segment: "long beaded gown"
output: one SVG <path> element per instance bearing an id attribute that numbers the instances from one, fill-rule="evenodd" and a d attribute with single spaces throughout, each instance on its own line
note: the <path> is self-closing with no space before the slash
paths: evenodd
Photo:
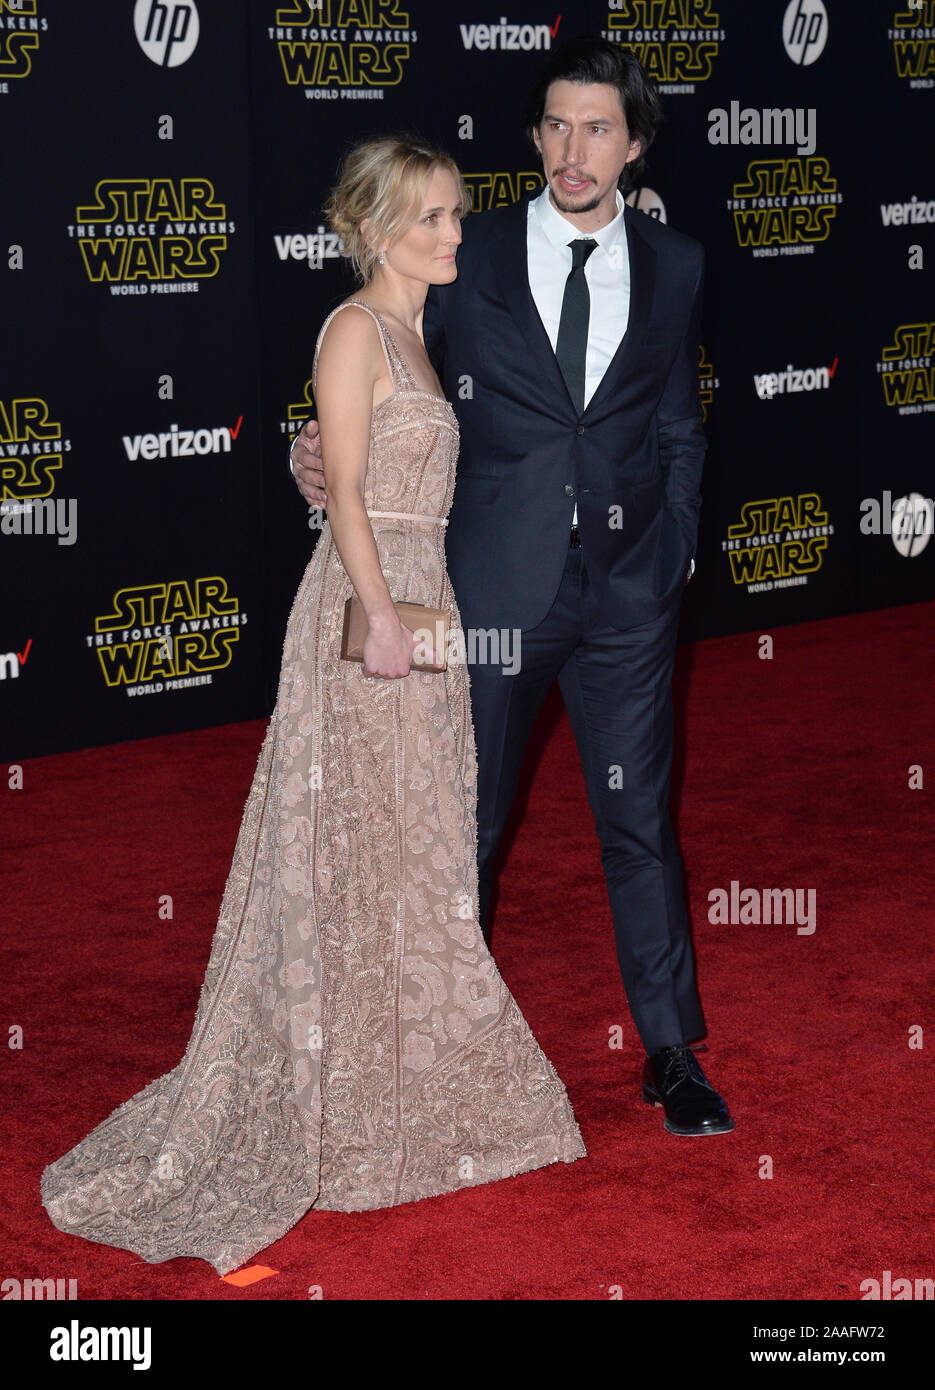
<path id="1" fill-rule="evenodd" d="M 200 1257 L 227 1274 L 288 1231 L 310 1209 L 357 1211 L 388 1207 L 512 1176 L 586 1153 L 564 1086 L 538 1044 L 487 950 L 477 919 L 476 764 L 467 665 L 451 659 L 445 674 L 413 671 L 403 679 L 366 678 L 360 664 L 339 658 L 344 603 L 353 591 L 326 521 L 288 619 L 277 699 L 246 805 L 188 1047 L 181 1063 L 123 1104 L 42 1174 L 41 1198 L 54 1224 L 65 1232 L 133 1251 L 152 1264 L 180 1256 Z M 380 314 L 366 306 L 378 324 L 395 392 L 374 409 L 364 498 L 391 596 L 452 610 L 452 630 L 461 623 L 445 567 L 444 530 L 454 488 L 459 429 L 451 405 L 417 385 Z"/>

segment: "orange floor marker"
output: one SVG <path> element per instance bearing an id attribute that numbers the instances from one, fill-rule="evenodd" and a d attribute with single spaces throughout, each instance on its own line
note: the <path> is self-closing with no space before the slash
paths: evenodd
<path id="1" fill-rule="evenodd" d="M 252 1265 L 222 1277 L 223 1281 L 239 1287 L 247 1286 L 266 1278 L 276 1275 L 280 1272 L 264 1265 Z"/>

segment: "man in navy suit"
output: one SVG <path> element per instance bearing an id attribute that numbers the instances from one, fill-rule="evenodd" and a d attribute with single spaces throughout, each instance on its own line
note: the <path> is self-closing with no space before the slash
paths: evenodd
<path id="1" fill-rule="evenodd" d="M 679 1135 L 718 1134 L 734 1129 L 726 1104 L 704 1075 L 690 1044 L 706 1032 L 696 985 L 680 864 L 668 812 L 672 740 L 671 684 L 682 590 L 693 571 L 704 449 L 698 379 L 704 252 L 700 242 L 628 207 L 622 195 L 638 172 L 660 115 L 657 92 L 633 53 L 596 37 L 570 40 L 553 53 L 532 96 L 526 125 L 542 157 L 547 186 L 535 199 L 466 219 L 456 282 L 429 290 L 423 321 L 424 343 L 460 421 L 460 455 L 446 542 L 448 568 L 465 632 L 521 633 L 518 670 L 493 663 L 483 642 L 469 668 L 478 762 L 478 862 L 481 923 L 488 929 L 496 851 L 511 807 L 527 739 L 550 684 L 557 678 L 579 749 L 601 848 L 620 966 L 632 1015 L 647 1053 L 642 1080 L 643 1099 L 665 1107 L 665 1128 Z M 293 448 L 295 474 L 306 501 L 326 504 L 313 421 Z"/>

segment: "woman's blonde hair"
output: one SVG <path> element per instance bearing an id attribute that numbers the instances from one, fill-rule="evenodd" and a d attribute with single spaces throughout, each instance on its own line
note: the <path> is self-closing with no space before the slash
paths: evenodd
<path id="1" fill-rule="evenodd" d="M 324 210 L 332 230 L 337 233 L 361 283 L 366 284 L 372 279 L 381 244 L 390 244 L 405 232 L 418 213 L 432 172 L 438 167 L 448 168 L 458 184 L 464 216 L 469 210 L 470 196 L 457 165 L 447 153 L 414 136 L 388 136 L 370 139 L 354 147 L 344 159 Z M 360 224 L 369 219 L 368 236 L 363 235 Z"/>

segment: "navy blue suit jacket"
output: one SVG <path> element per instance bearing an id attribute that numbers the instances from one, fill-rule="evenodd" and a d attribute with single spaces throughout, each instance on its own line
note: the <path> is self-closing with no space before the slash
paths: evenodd
<path id="1" fill-rule="evenodd" d="M 423 326 L 426 346 L 460 425 L 460 457 L 446 543 L 448 569 L 465 627 L 529 629 L 539 623 L 550 609 L 562 576 L 575 504 L 588 574 L 604 618 L 620 629 L 653 619 L 680 597 L 696 543 L 701 474 L 705 448 L 698 375 L 704 260 L 702 243 L 626 205 L 624 214 L 632 281 L 627 331 L 598 389 L 581 415 L 573 404 L 530 291 L 527 270 L 527 202 L 465 218 L 457 281 L 428 291 Z"/>

